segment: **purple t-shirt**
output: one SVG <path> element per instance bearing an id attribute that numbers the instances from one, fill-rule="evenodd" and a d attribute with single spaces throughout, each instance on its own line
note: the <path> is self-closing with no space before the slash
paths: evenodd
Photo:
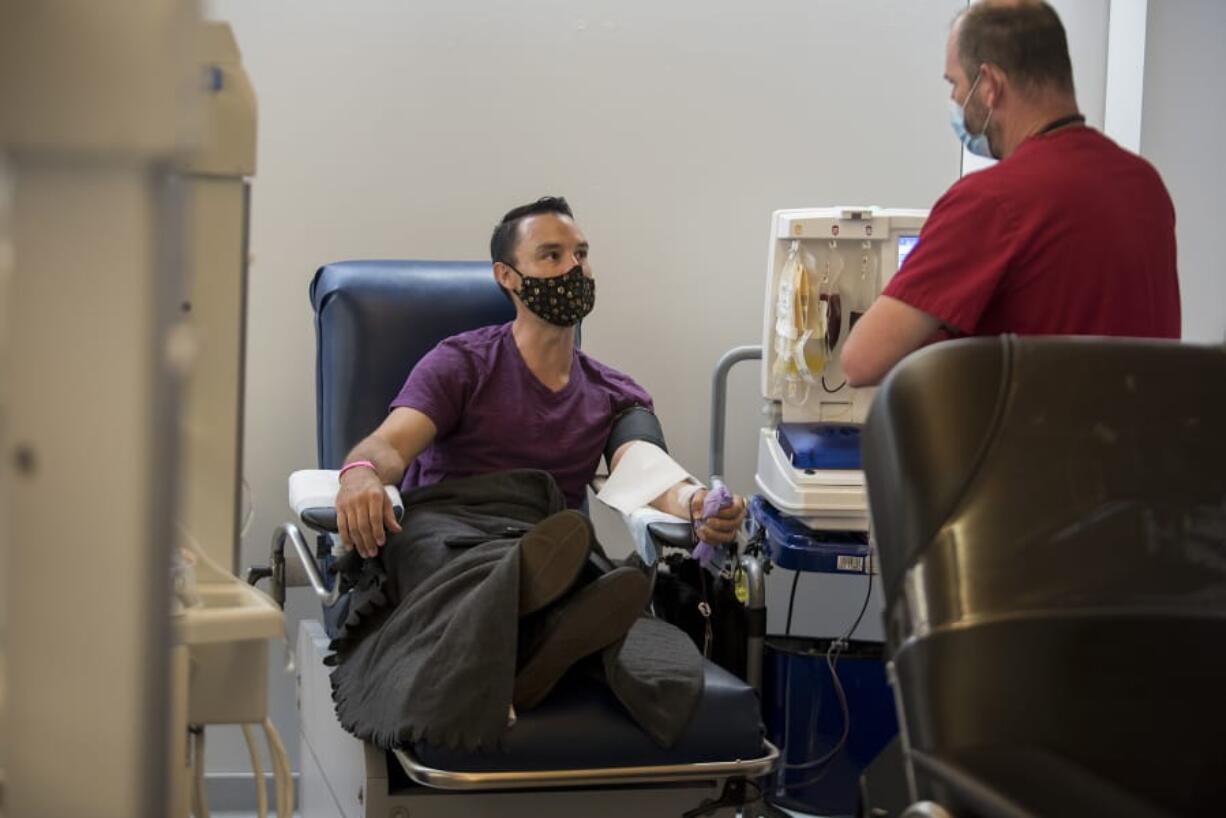
<path id="1" fill-rule="evenodd" d="M 576 348 L 568 384 L 556 393 L 540 382 L 523 361 L 508 324 L 463 333 L 444 340 L 422 358 L 409 375 L 390 408 L 409 407 L 428 415 L 438 429 L 433 443 L 413 461 L 402 482 L 402 490 L 457 478 L 517 468 L 541 469 L 552 474 L 573 509 L 583 505 L 587 485 L 594 476 L 617 413 L 634 405 L 653 409 L 649 394 L 629 377 L 601 364 Z"/>

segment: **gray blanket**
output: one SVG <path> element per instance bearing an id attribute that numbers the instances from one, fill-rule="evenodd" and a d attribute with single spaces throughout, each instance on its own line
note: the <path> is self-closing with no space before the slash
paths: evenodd
<path id="1" fill-rule="evenodd" d="M 445 482 L 406 493 L 402 532 L 390 538 L 377 559 L 342 561 L 342 568 L 353 587 L 348 614 L 334 641 L 333 696 L 342 727 L 384 749 L 420 741 L 467 750 L 496 749 L 507 730 L 516 664 L 518 632 L 519 537 L 539 521 L 565 507 L 564 498 L 550 475 L 541 471 L 521 470 Z M 603 651 L 600 664 L 611 688 L 633 718 L 658 742 L 667 747 L 677 740 L 695 709 L 702 690 L 702 659 L 686 635 L 665 622 L 642 618 L 624 640 Z"/>

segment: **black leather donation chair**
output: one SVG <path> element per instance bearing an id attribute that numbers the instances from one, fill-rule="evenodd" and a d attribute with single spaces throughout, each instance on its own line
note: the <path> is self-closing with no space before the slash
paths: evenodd
<path id="1" fill-rule="evenodd" d="M 706 662 L 704 695 L 686 732 L 672 749 L 659 748 L 627 715 L 607 688 L 578 674 L 563 681 L 539 708 L 519 714 L 501 752 L 466 753 L 421 743 L 388 753 L 358 741 L 337 725 L 325 664 L 328 639 L 319 622 L 303 622 L 299 635 L 303 815 L 505 816 L 679 814 L 771 769 L 779 753 L 765 741 L 755 690 L 719 667 Z M 317 330 L 317 424 L 319 469 L 338 469 L 349 449 L 381 422 L 411 367 L 441 339 L 460 332 L 513 319 L 513 309 L 493 279 L 489 262 L 349 261 L 321 267 L 310 288 Z M 316 556 L 325 564 L 331 547 L 325 534 Z M 303 551 L 300 533 L 288 537 Z M 710 814 L 732 815 L 728 807 Z"/>
<path id="2" fill-rule="evenodd" d="M 989 816 L 1226 816 L 1226 350 L 1161 341 L 1006 337 L 942 343 L 909 357 L 883 382 L 863 434 L 864 459 L 887 606 L 888 651 L 903 729 L 904 758 L 918 815 Z"/>

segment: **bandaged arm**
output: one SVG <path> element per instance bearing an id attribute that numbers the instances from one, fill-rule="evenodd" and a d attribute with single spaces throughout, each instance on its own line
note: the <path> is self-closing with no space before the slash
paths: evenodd
<path id="1" fill-rule="evenodd" d="M 683 519 L 689 518 L 691 503 L 697 498 L 700 503 L 702 486 L 669 456 L 659 421 L 651 411 L 642 407 L 631 407 L 616 418 L 604 454 L 610 470 L 610 478 L 598 496 L 602 501 L 627 514 L 646 504 Z"/>

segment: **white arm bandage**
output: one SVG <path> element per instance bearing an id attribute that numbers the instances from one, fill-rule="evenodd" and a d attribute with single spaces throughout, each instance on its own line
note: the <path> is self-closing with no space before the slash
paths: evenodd
<path id="1" fill-rule="evenodd" d="M 705 487 L 695 482 L 687 485 L 681 488 L 678 493 L 677 498 L 679 504 L 682 508 L 689 509 L 693 498 L 696 493 Z"/>
<path id="2" fill-rule="evenodd" d="M 685 481 L 695 482 L 686 470 L 656 445 L 642 441 L 636 441 L 627 449 L 601 490 L 596 496 L 599 500 L 625 514 L 629 514 L 636 509 L 641 508 L 676 484 Z"/>

